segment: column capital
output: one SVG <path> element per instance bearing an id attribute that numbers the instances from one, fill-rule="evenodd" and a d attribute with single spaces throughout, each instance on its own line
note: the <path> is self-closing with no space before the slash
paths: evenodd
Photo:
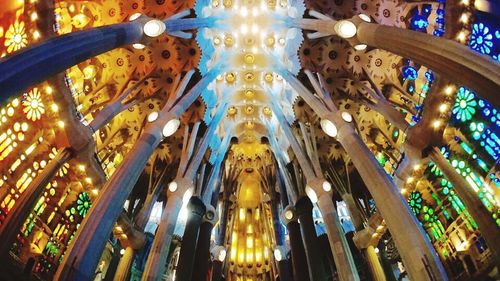
<path id="1" fill-rule="evenodd" d="M 203 222 L 207 222 L 211 224 L 212 226 L 215 225 L 218 220 L 217 212 L 215 208 L 211 205 L 207 205 L 206 207 L 206 211 L 203 220 Z"/>
<path id="2" fill-rule="evenodd" d="M 203 217 L 205 215 L 206 209 L 204 202 L 198 197 L 196 196 L 191 196 L 188 202 L 188 205 L 187 205 L 192 214 L 195 214 L 199 216 L 199 217 Z"/>
<path id="3" fill-rule="evenodd" d="M 292 205 L 288 205 L 283 211 L 281 215 L 281 218 L 286 225 L 287 225 L 291 222 L 297 221 L 298 217 L 296 214 L 295 207 Z"/>
<path id="4" fill-rule="evenodd" d="M 365 249 L 371 245 L 373 245 L 372 240 L 373 235 L 375 231 L 372 227 L 367 227 L 362 230 L 355 233 L 353 237 L 353 240 L 355 244 L 358 249 Z"/>
<path id="5" fill-rule="evenodd" d="M 171 182 L 169 183 L 168 187 L 167 198 L 175 197 L 179 197 L 184 200 L 189 200 L 194 191 L 194 184 L 192 180 L 183 177 L 181 178 L 176 178 Z"/>
<path id="6" fill-rule="evenodd" d="M 331 137 L 333 137 L 341 141 L 348 135 L 355 134 L 354 126 L 352 124 L 353 118 L 351 114 L 346 111 L 340 110 L 336 110 L 322 116 L 321 125 L 324 132 Z"/>
<path id="7" fill-rule="evenodd" d="M 307 196 L 303 196 L 299 198 L 295 204 L 295 212 L 298 217 L 299 217 L 304 214 L 311 214 L 313 207 L 313 205 L 309 197 Z"/>
<path id="8" fill-rule="evenodd" d="M 306 188 L 308 188 L 308 187 L 313 190 L 316 194 L 317 198 L 318 198 L 326 194 L 327 194 L 331 197 L 333 193 L 331 183 L 326 180 L 322 177 L 316 177 L 307 181 Z M 310 199 L 313 201 L 315 200 Z M 306 192 L 307 194 L 307 189 Z"/>
<path id="9" fill-rule="evenodd" d="M 214 245 L 210 250 L 212 260 L 216 260 L 222 262 L 225 260 L 226 254 L 227 252 L 224 246 L 218 245 Z"/>

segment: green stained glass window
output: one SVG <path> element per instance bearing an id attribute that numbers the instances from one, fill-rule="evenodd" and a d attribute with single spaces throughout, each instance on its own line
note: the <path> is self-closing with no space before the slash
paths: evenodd
<path id="1" fill-rule="evenodd" d="M 475 100 L 475 96 L 472 92 L 465 88 L 461 87 L 458 92 L 457 96 L 456 101 L 453 107 L 452 112 L 456 119 L 463 122 L 473 119 L 472 118 L 476 112 L 477 101 Z"/>
<path id="2" fill-rule="evenodd" d="M 85 217 L 90 208 L 92 203 L 88 193 L 84 192 L 83 192 L 78 195 L 77 204 L 77 209 L 80 216 Z"/>
<path id="3" fill-rule="evenodd" d="M 419 215 L 421 211 L 422 207 L 422 201 L 423 201 L 421 193 L 417 191 L 413 191 L 410 195 L 408 201 L 408 203 L 413 212 L 417 215 Z"/>

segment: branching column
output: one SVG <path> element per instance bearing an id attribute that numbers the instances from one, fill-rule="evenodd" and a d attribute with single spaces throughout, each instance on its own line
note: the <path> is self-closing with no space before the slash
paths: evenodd
<path id="1" fill-rule="evenodd" d="M 30 86 L 45 80 L 52 76 L 69 68 L 85 60 L 116 48 L 130 44 L 139 42 L 144 38 L 143 28 L 145 16 L 135 20 L 135 21 L 107 26 L 76 32 L 53 38 L 34 46 L 27 48 L 7 57 L 0 59 L 0 88 L 2 92 L 0 96 L 0 103 L 5 101 Z"/>
<path id="2" fill-rule="evenodd" d="M 155 238 L 152 245 L 145 267 L 142 277 L 142 281 L 155 281 L 160 280 L 165 270 L 167 262 L 167 258 L 178 216 L 183 204 L 183 196 L 186 191 L 192 187 L 192 183 L 185 182 L 187 183 L 176 183 L 181 186 L 174 192 L 169 191 L 169 194 L 166 205 L 162 213 L 161 222 L 155 234 Z"/>
<path id="3" fill-rule="evenodd" d="M 338 274 L 341 280 L 345 281 L 350 280 L 359 280 L 359 276 L 348 244 L 343 231 L 338 220 L 338 216 L 332 200 L 332 193 L 331 184 L 324 180 L 318 162 L 316 170 L 304 153 L 298 142 L 285 119 L 282 111 L 275 102 L 272 102 L 273 110 L 290 145 L 299 163 L 307 182 L 306 194 L 310 188 L 314 196 L 321 200 L 318 205 L 325 222 L 327 229 L 327 234 L 329 242 Z M 307 256 L 310 258 L 316 258 L 316 256 Z M 309 265 L 312 263 L 308 258 Z M 306 244 L 306 254 L 308 250 Z M 314 271 L 310 267 L 309 271 Z"/>
<path id="4" fill-rule="evenodd" d="M 56 274 L 56 279 L 67 280 L 88 280 L 92 278 L 103 249 L 115 222 L 123 208 L 123 205 L 140 175 L 152 153 L 162 139 L 160 122 L 164 124 L 161 120 L 157 120 L 158 123 L 153 123 L 149 124 L 145 131 L 137 141 L 131 150 L 126 156 L 122 164 L 105 185 L 100 195 L 86 218 L 83 222 L 77 235 L 72 242 Z M 168 120 L 173 120 L 172 114 L 166 114 L 165 118 Z"/>
<path id="5" fill-rule="evenodd" d="M 206 211 L 205 205 L 200 198 L 193 196 L 189 201 L 188 205 L 189 215 L 186 225 L 182 241 L 177 268 L 176 279 L 180 281 L 190 281 L 194 263 L 196 246 L 203 217 Z"/>
<path id="6" fill-rule="evenodd" d="M 306 255 L 303 243 L 299 224 L 297 220 L 298 218 L 296 215 L 293 207 L 290 206 L 284 209 L 283 215 L 283 219 L 288 231 L 289 235 L 290 244 L 292 260 L 292 265 L 294 280 L 299 281 L 306 281 L 310 280 L 309 277 L 309 271 L 308 271 Z"/>
<path id="7" fill-rule="evenodd" d="M 313 206 L 310 200 L 307 196 L 304 196 L 295 203 L 295 212 L 297 216 L 300 221 L 300 227 L 306 255 L 309 268 L 309 274 L 311 281 L 315 281 L 324 280 L 326 277 L 326 272 L 325 272 L 320 253 L 317 236 L 312 217 L 312 212 Z"/>
<path id="8" fill-rule="evenodd" d="M 212 206 L 208 206 L 200 228 L 199 235 L 196 247 L 195 259 L 195 263 L 196 269 L 192 271 L 192 280 L 202 280 L 206 279 L 208 271 L 209 266 L 210 254 L 210 237 L 214 226 L 216 222 L 216 217 L 215 210 Z"/>
<path id="9" fill-rule="evenodd" d="M 445 271 L 430 242 L 427 238 L 417 219 L 407 205 L 398 188 L 378 163 L 371 152 L 361 139 L 355 132 L 351 125 L 341 119 L 339 121 L 340 116 L 336 115 L 334 123 L 338 125 L 338 136 L 337 138 L 351 158 L 353 163 L 357 169 L 376 203 L 377 208 L 386 222 L 393 236 L 406 268 L 411 278 L 417 280 L 447 280 L 447 276 Z"/>
<path id="10" fill-rule="evenodd" d="M 359 43 L 386 50 L 398 55 L 408 58 L 419 64 L 424 65 L 451 80 L 459 82 L 476 91 L 484 98 L 493 103 L 496 107 L 500 107 L 500 100 L 496 97 L 496 93 L 500 86 L 500 64 L 496 63 L 491 59 L 472 50 L 468 47 L 451 40 L 436 37 L 428 34 L 395 27 L 388 26 L 359 21 L 357 33 L 357 38 Z"/>
<path id="11" fill-rule="evenodd" d="M 396 185 L 379 164 L 375 157 L 354 129 L 349 119 L 342 116 L 342 112 L 338 111 L 333 104 L 329 105 L 333 108 L 328 108 L 301 83 L 297 78 L 287 71 L 280 69 L 280 73 L 304 99 L 322 119 L 322 127 L 326 133 L 337 139 L 350 157 L 373 198 L 378 209 L 384 219 L 393 236 L 406 268 L 411 278 L 417 280 L 448 280 L 444 268 L 414 214 L 409 208 Z M 319 95 L 325 95 L 321 91 Z"/>
<path id="12" fill-rule="evenodd" d="M 495 259 L 496 264 L 500 269 L 500 228 L 496 224 L 490 213 L 482 203 L 477 193 L 473 190 L 465 179 L 459 174 L 456 171 L 448 161 L 441 153 L 438 148 L 434 148 L 430 153 L 430 157 L 436 164 L 448 180 L 452 183 L 455 190 L 459 196 L 477 224 L 480 231 Z"/>

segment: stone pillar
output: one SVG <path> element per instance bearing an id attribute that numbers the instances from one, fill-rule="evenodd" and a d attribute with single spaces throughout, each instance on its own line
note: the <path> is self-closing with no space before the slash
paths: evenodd
<path id="1" fill-rule="evenodd" d="M 198 240 L 199 232 L 203 217 L 206 211 L 205 205 L 200 198 L 193 196 L 189 201 L 187 207 L 190 212 L 186 225 L 182 241 L 176 273 L 176 280 L 183 281 L 191 281 L 191 277 L 194 264 L 196 247 Z"/>
<path id="2" fill-rule="evenodd" d="M 140 42 L 143 37 L 143 16 L 135 21 L 96 28 L 72 33 L 49 39 L 39 44 L 29 47 L 4 58 L 0 60 L 0 72 L 2 75 L 0 78 L 0 88 L 3 92 L 0 96 L 0 103 L 3 103 L 14 95 L 18 94 L 23 90 L 69 68 L 83 61 L 119 47 L 130 44 Z"/>
<path id="3" fill-rule="evenodd" d="M 454 189 L 477 224 L 480 231 L 495 259 L 496 264 L 500 269 L 500 227 L 497 226 L 490 213 L 482 203 L 478 195 L 461 175 L 460 176 L 448 161 L 440 152 L 438 148 L 434 148 L 430 153 L 431 160 L 436 164 L 446 177 L 453 185 Z"/>
<path id="4" fill-rule="evenodd" d="M 143 231 L 149 219 L 153 207 L 157 200 L 161 190 L 163 190 L 163 184 L 152 192 L 154 193 L 148 194 L 148 195 L 142 208 L 137 216 L 135 220 L 135 224 L 138 230 Z M 140 251 L 142 249 L 135 249 L 131 247 L 127 247 L 126 250 L 127 251 L 130 249 L 133 252 L 130 259 L 126 259 L 125 255 L 120 259 L 120 263 L 118 267 L 119 271 L 114 277 L 114 281 L 128 281 L 129 273 L 136 250 Z M 127 272 L 125 274 L 121 272 Z M 127 252 L 125 254 L 129 254 Z"/>
<path id="5" fill-rule="evenodd" d="M 338 274 L 340 280 L 359 280 L 359 277 L 354 260 L 343 230 L 339 220 L 337 212 L 331 196 L 328 192 L 323 192 L 318 199 L 318 205 L 322 215 L 327 232 L 329 242 Z"/>
<path id="6" fill-rule="evenodd" d="M 153 243 L 143 272 L 142 279 L 144 281 L 156 281 L 161 280 L 162 276 L 165 271 L 167 263 L 167 259 L 177 220 L 179 214 L 183 203 L 182 194 L 172 194 L 168 199 L 167 203 L 163 211 L 161 221 L 156 231 Z"/>
<path id="7" fill-rule="evenodd" d="M 221 281 L 222 277 L 222 273 L 224 262 L 222 261 L 217 260 L 213 260 L 212 263 L 212 272 L 211 281 Z"/>
<path id="8" fill-rule="evenodd" d="M 44 191 L 46 187 L 60 169 L 72 156 L 72 150 L 68 148 L 64 148 L 59 150 L 54 159 L 52 159 L 42 171 L 42 172 L 38 174 L 19 198 L 17 199 L 15 204 L 9 212 L 4 222 L 0 226 L 0 239 L 3 243 L 0 243 L 0 258 L 9 257 L 9 251 L 19 232 L 23 224 Z"/>
<path id="9" fill-rule="evenodd" d="M 288 232 L 291 251 L 292 265 L 292 269 L 294 280 L 299 281 L 309 281 L 309 275 L 306 256 L 299 224 L 297 220 L 298 218 L 294 212 L 293 206 L 289 206 L 283 211 L 283 216 Z"/>
<path id="10" fill-rule="evenodd" d="M 208 206 L 203 221 L 201 225 L 199 234 L 198 238 L 198 242 L 196 246 L 195 260 L 196 270 L 193 270 L 192 276 L 192 280 L 206 280 L 207 277 L 210 259 L 210 241 L 211 235 L 216 219 L 215 209 L 211 206 Z"/>
<path id="11" fill-rule="evenodd" d="M 447 276 L 443 266 L 440 261 L 419 222 L 413 213 L 409 208 L 396 185 L 379 164 L 372 153 L 354 130 L 350 124 L 342 119 L 339 111 L 338 114 L 333 114 L 327 117 L 337 126 L 338 132 L 337 138 L 352 160 L 359 173 L 372 196 L 380 213 L 385 220 L 403 260 L 406 268 L 412 280 L 448 280 Z"/>
<path id="12" fill-rule="evenodd" d="M 412 280 L 448 280 L 446 272 L 419 222 L 408 206 L 394 182 L 380 165 L 373 154 L 355 131 L 352 125 L 352 118 L 342 118 L 343 112 L 336 109 L 334 105 L 330 109 L 315 96 L 294 76 L 290 72 L 278 67 L 277 71 L 296 90 L 321 118 L 321 125 L 327 134 L 337 139 L 350 157 L 373 198 L 380 213 L 385 220 Z"/>
<path id="13" fill-rule="evenodd" d="M 133 248 L 129 246 L 125 248 L 125 252 L 122 256 L 115 274 L 113 281 L 123 281 L 128 280 L 129 273 L 134 257 L 135 252 Z"/>
<path id="14" fill-rule="evenodd" d="M 295 204 L 295 212 L 297 216 L 300 223 L 300 227 L 308 266 L 309 270 L 309 276 L 311 281 L 324 280 L 326 277 L 326 275 L 321 255 L 318 253 L 322 253 L 318 247 L 316 231 L 314 225 L 312 217 L 312 212 L 313 206 L 309 198 L 303 195 Z"/>
<path id="15" fill-rule="evenodd" d="M 284 235 L 279 215 L 279 210 L 278 206 L 279 202 L 278 200 L 274 200 L 272 201 L 271 202 L 271 214 L 273 223 L 273 227 L 276 243 L 276 244 L 280 246 L 284 245 Z"/>
<path id="16" fill-rule="evenodd" d="M 374 247 L 371 245 L 364 250 L 372 276 L 375 281 L 386 281 L 386 277 L 379 259 Z"/>
<path id="17" fill-rule="evenodd" d="M 280 278 L 280 281 L 292 281 L 293 279 L 291 275 L 289 262 L 287 259 L 283 259 L 279 261 L 277 261 L 278 274 Z"/>
<path id="18" fill-rule="evenodd" d="M 395 27 L 369 23 L 353 18 L 353 22 L 357 22 L 357 36 L 354 38 L 360 41 L 353 44 L 364 44 L 389 51 L 395 54 L 411 59 L 418 64 L 426 66 L 446 78 L 464 85 L 478 92 L 480 96 L 486 99 L 496 107 L 500 107 L 500 99 L 495 95 L 500 86 L 500 71 L 498 71 L 500 65 L 488 57 L 480 54 L 457 42 L 433 36 L 428 34 Z"/>
<path id="19" fill-rule="evenodd" d="M 161 118 L 155 122 L 148 125 L 143 133 L 126 156 L 122 164 L 106 184 L 84 220 L 64 257 L 63 261 L 56 272 L 55 279 L 64 280 L 90 280 L 94 274 L 94 272 L 102 252 L 111 232 L 115 222 L 122 210 L 125 202 L 133 188 L 145 166 L 150 156 L 161 140 L 161 125 L 156 122 L 161 122 Z"/>
<path id="20" fill-rule="evenodd" d="M 352 221 L 356 231 L 362 230 L 363 228 L 363 219 L 357 206 L 354 198 L 351 193 L 346 193 L 342 195 L 343 202 L 344 201 L 345 202 L 350 215 Z"/>

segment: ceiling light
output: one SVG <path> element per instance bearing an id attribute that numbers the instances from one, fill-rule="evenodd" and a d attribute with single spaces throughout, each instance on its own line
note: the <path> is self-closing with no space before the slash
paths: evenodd
<path id="1" fill-rule="evenodd" d="M 136 49 L 140 50 L 145 48 L 145 45 L 138 43 L 134 44 L 131 46 L 135 49 Z"/>
<path id="2" fill-rule="evenodd" d="M 435 120 L 434 122 L 433 120 L 432 126 L 436 129 L 438 129 L 441 125 L 441 121 L 439 120 Z"/>
<path id="3" fill-rule="evenodd" d="M 227 253 L 225 249 L 221 249 L 219 252 L 218 256 L 217 257 L 220 262 L 223 262 L 225 260 L 226 256 Z"/>
<path id="4" fill-rule="evenodd" d="M 243 18 L 244 17 L 248 16 L 248 11 L 246 7 L 242 7 L 244 8 L 240 9 L 240 14 Z"/>
<path id="5" fill-rule="evenodd" d="M 152 37 L 156 37 L 162 34 L 166 29 L 166 25 L 162 21 L 155 19 L 148 21 L 144 26 L 144 32 L 147 36 Z"/>
<path id="6" fill-rule="evenodd" d="M 188 191 L 187 189 L 183 196 L 183 204 L 187 204 L 187 203 L 191 198 L 193 194 L 193 188 L 188 188 Z"/>
<path id="7" fill-rule="evenodd" d="M 324 119 L 320 122 L 322 130 L 328 135 L 331 137 L 336 137 L 338 132 L 336 127 L 333 123 L 333 122 L 327 119 Z"/>
<path id="8" fill-rule="evenodd" d="M 234 115 L 238 112 L 237 111 L 236 107 L 233 106 L 228 109 L 228 114 L 230 115 Z"/>
<path id="9" fill-rule="evenodd" d="M 367 22 L 371 22 L 371 19 L 368 15 L 364 14 L 360 14 L 358 15 L 363 21 Z"/>
<path id="10" fill-rule="evenodd" d="M 136 13 L 132 15 L 128 18 L 130 19 L 128 20 L 133 21 L 140 17 L 141 15 L 140 13 Z"/>
<path id="11" fill-rule="evenodd" d="M 151 123 L 152 122 L 156 121 L 159 115 L 158 112 L 154 111 L 155 112 L 151 112 L 147 117 L 147 121 Z"/>
<path id="12" fill-rule="evenodd" d="M 366 44 L 357 44 L 359 45 L 355 45 L 354 48 L 355 50 L 360 51 L 364 50 L 368 47 L 367 46 Z"/>
<path id="13" fill-rule="evenodd" d="M 340 20 L 342 21 L 338 21 L 335 25 L 335 30 L 337 35 L 343 38 L 351 38 L 355 36 L 357 31 L 357 26 L 356 28 L 355 24 L 350 21 L 346 20 Z"/>
<path id="14" fill-rule="evenodd" d="M 332 186 L 331 185 L 328 181 L 324 181 L 322 186 L 324 191 L 326 192 L 330 192 L 332 190 Z"/>
<path id="15" fill-rule="evenodd" d="M 171 192 L 175 192 L 177 190 L 178 186 L 176 182 L 174 181 L 172 182 L 168 185 L 168 186 L 169 191 Z"/>
<path id="16" fill-rule="evenodd" d="M 278 260 L 278 262 L 282 260 L 283 256 L 282 258 L 282 254 L 281 252 L 277 247 L 274 251 L 274 256 L 276 260 L 277 262 Z"/>
<path id="17" fill-rule="evenodd" d="M 241 35 L 242 34 L 247 34 L 248 32 L 248 26 L 246 24 L 242 24 L 240 28 Z"/>
<path id="18" fill-rule="evenodd" d="M 353 119 L 351 114 L 345 111 L 341 113 L 341 116 L 343 120 L 350 123 L 350 121 L 351 123 Z"/>
<path id="19" fill-rule="evenodd" d="M 180 120 L 178 119 L 172 119 L 166 123 L 162 131 L 164 137 L 168 137 L 172 135 L 176 132 L 180 125 Z"/>
<path id="20" fill-rule="evenodd" d="M 314 205 L 316 203 L 318 202 L 318 198 L 316 193 L 310 186 L 306 186 L 305 190 L 306 194 Z"/>
<path id="21" fill-rule="evenodd" d="M 445 113 L 448 109 L 448 105 L 446 103 L 442 103 L 439 107 L 439 111 L 442 113 Z"/>

